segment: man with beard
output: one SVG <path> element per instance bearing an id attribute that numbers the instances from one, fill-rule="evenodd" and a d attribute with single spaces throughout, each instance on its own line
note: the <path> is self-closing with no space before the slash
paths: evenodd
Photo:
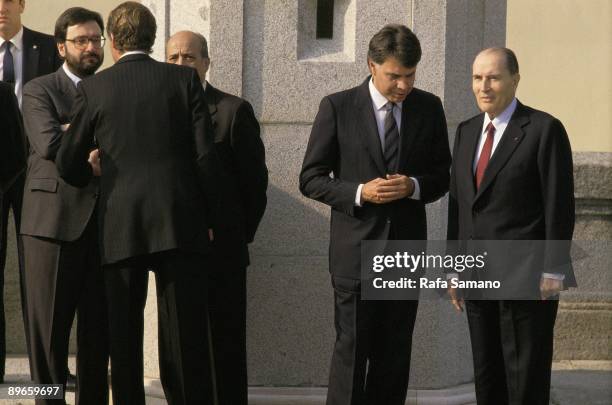
<path id="1" fill-rule="evenodd" d="M 77 84 L 83 79 L 94 74 L 103 61 L 103 20 L 98 13 L 79 7 L 67 9 L 58 19 L 55 28 L 55 38 L 59 52 L 66 62 L 56 72 L 31 81 L 24 88 L 23 106 L 25 130 L 30 144 L 22 217 L 21 233 L 24 247 L 24 273 L 29 329 L 30 363 L 32 378 L 38 384 L 65 384 L 67 377 L 66 367 L 70 331 L 76 310 L 78 315 L 77 338 L 77 404 L 107 404 L 108 332 L 104 283 L 99 259 L 97 229 L 95 215 L 98 192 L 98 180 L 95 176 L 85 188 L 80 189 L 67 184 L 60 178 L 54 161 L 64 132 L 69 126 L 70 114 L 77 92 Z M 92 143 L 90 157 L 92 167 L 97 168 L 98 152 Z"/>

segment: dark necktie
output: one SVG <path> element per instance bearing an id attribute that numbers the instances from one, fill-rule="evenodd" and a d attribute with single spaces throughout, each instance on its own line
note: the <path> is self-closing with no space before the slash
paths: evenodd
<path id="1" fill-rule="evenodd" d="M 395 107 L 394 103 L 389 102 L 387 105 L 387 113 L 385 118 L 384 127 L 385 136 L 384 139 L 384 155 L 387 171 L 390 174 L 396 173 L 397 169 L 398 152 L 399 144 L 399 131 L 393 113 Z"/>
<path id="2" fill-rule="evenodd" d="M 3 81 L 13 84 L 15 84 L 15 74 L 13 56 L 11 52 L 10 41 L 5 41 L 3 45 L 5 51 L 3 61 Z"/>
<path id="3" fill-rule="evenodd" d="M 491 121 L 486 128 L 487 133 L 487 137 L 481 152 L 479 160 L 477 165 L 475 177 L 476 185 L 476 189 L 478 190 L 484 175 L 485 171 L 490 159 L 492 151 L 494 136 L 496 130 Z"/>

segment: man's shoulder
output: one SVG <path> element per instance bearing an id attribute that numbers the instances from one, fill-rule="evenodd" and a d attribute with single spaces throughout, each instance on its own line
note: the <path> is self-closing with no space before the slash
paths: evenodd
<path id="1" fill-rule="evenodd" d="M 524 116 L 528 117 L 530 121 L 537 123 L 541 123 L 545 124 L 560 121 L 551 114 L 541 110 L 519 103 L 516 110 L 514 116 Z"/>
<path id="2" fill-rule="evenodd" d="M 219 109 L 220 108 L 225 108 L 234 111 L 241 107 L 241 106 L 246 105 L 250 107 L 250 103 L 246 100 L 240 97 L 223 91 L 208 84 L 206 85 L 211 87 L 210 88 L 212 94 Z"/>
<path id="3" fill-rule="evenodd" d="M 24 95 L 33 94 L 39 93 L 40 91 L 47 90 L 52 90 L 58 87 L 58 82 L 57 77 L 58 71 L 54 72 L 37 77 L 29 81 L 24 85 L 23 90 Z"/>
<path id="4" fill-rule="evenodd" d="M 37 45 L 51 45 L 54 49 L 55 45 L 55 41 L 54 36 L 30 29 L 24 26 L 23 29 L 24 41 L 31 41 Z"/>

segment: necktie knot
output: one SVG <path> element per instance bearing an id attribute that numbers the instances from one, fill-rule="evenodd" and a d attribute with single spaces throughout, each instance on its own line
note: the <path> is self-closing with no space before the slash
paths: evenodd
<path id="1" fill-rule="evenodd" d="M 489 122 L 489 123 L 486 128 L 487 135 L 489 136 L 493 136 L 496 130 L 496 129 L 492 122 Z"/>

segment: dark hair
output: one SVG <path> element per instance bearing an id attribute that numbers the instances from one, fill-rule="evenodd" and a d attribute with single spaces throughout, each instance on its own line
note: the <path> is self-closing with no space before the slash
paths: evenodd
<path id="1" fill-rule="evenodd" d="M 405 67 L 415 67 L 420 60 L 422 55 L 420 43 L 417 37 L 408 27 L 398 24 L 389 24 L 384 27 L 371 38 L 369 45 L 368 54 L 368 58 L 377 64 L 381 64 L 391 57 L 395 58 Z"/>
<path id="2" fill-rule="evenodd" d="M 96 22 L 99 26 L 102 33 L 104 32 L 104 25 L 102 17 L 99 13 L 80 7 L 73 7 L 64 11 L 58 18 L 55 25 L 54 36 L 56 43 L 64 43 L 66 40 L 67 31 L 68 27 L 92 21 Z"/>
<path id="3" fill-rule="evenodd" d="M 108 18 L 107 25 L 107 34 L 113 38 L 115 49 L 123 52 L 139 50 L 151 53 L 155 40 L 157 28 L 155 18 L 149 9 L 141 4 L 133 1 L 128 1 L 121 4 L 111 11 Z"/>

